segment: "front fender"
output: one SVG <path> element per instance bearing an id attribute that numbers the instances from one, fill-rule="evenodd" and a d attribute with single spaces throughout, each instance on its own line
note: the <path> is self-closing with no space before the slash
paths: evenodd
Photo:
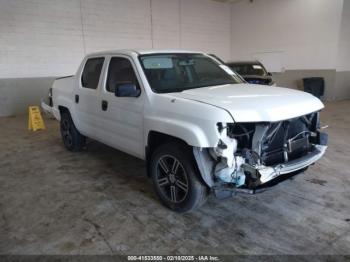
<path id="1" fill-rule="evenodd" d="M 53 91 L 53 110 L 52 110 L 55 117 L 59 122 L 61 117 L 60 107 L 62 107 L 66 108 L 69 112 L 74 123 L 79 132 L 84 133 L 80 131 L 82 130 L 79 119 L 76 112 L 75 107 L 74 101 L 71 99 L 72 95 L 71 93 L 65 93 L 57 92 L 54 88 Z"/>
<path id="2" fill-rule="evenodd" d="M 231 115 L 226 111 L 220 108 L 208 104 L 181 98 L 177 98 L 170 94 L 155 94 L 150 101 L 150 105 L 145 105 L 144 132 L 144 141 L 147 141 L 148 133 L 151 131 L 155 131 L 175 137 L 185 141 L 189 146 L 203 148 L 216 147 L 220 138 L 217 124 L 220 122 L 224 123 L 233 122 Z"/>
<path id="3" fill-rule="evenodd" d="M 219 135 L 216 129 L 216 125 L 214 123 L 212 127 L 207 129 L 208 130 L 204 130 L 200 127 L 192 123 L 180 120 L 169 119 L 160 117 L 152 117 L 147 119 L 145 127 L 145 141 L 147 141 L 147 136 L 150 131 L 155 131 L 175 137 L 180 139 L 184 141 L 189 145 L 195 147 L 212 147 L 216 146 L 219 139 Z"/>

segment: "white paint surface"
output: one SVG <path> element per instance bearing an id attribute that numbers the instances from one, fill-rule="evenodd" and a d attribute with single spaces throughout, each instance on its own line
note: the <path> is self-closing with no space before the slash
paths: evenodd
<path id="1" fill-rule="evenodd" d="M 199 147 L 216 147 L 219 137 L 217 123 L 246 122 L 275 122 L 297 117 L 321 110 L 324 106 L 320 100 L 308 93 L 290 89 L 242 83 L 221 85 L 190 89 L 181 92 L 161 93 L 152 92 L 151 88 L 138 58 L 139 53 L 150 53 L 146 51 L 123 50 L 123 51 L 100 53 L 105 59 L 99 83 L 96 89 L 82 88 L 80 78 L 85 61 L 90 57 L 95 57 L 95 55 L 87 56 L 75 76 L 56 80 L 53 85 L 53 106 L 52 111 L 57 119 L 60 119 L 59 106 L 68 108 L 76 127 L 83 135 L 100 141 L 118 149 L 144 159 L 144 141 L 147 141 L 149 132 L 154 131 L 170 135 L 182 139 L 192 146 Z M 134 68 L 137 72 L 138 80 L 141 84 L 141 95 L 133 98 L 119 97 L 107 91 L 105 86 L 108 69 L 107 65 L 111 55 L 118 55 L 127 57 L 133 62 Z M 101 99 L 108 101 L 108 111 L 99 110 Z M 157 51 L 152 50 L 152 54 L 173 53 L 179 50 Z M 78 104 L 74 102 L 74 94 L 78 94 L 80 98 Z"/>

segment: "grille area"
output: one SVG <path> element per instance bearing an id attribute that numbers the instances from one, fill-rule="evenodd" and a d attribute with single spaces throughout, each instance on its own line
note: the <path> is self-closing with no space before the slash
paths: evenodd
<path id="1" fill-rule="evenodd" d="M 319 123 L 319 117 L 318 113 L 314 113 L 296 118 L 278 122 L 268 123 L 235 123 L 228 126 L 228 135 L 238 141 L 237 153 L 243 155 L 249 163 L 256 163 L 256 157 L 258 157 L 261 164 L 268 166 L 279 164 L 302 157 L 310 151 L 312 146 L 310 142 L 312 139 L 311 134 L 317 131 Z M 253 140 L 260 141 L 260 152 L 253 144 Z M 259 134 L 257 126 L 263 126 L 267 131 Z M 254 159 L 250 157 L 254 155 Z"/>
<path id="2" fill-rule="evenodd" d="M 306 117 L 298 118 L 276 123 L 271 124 L 269 129 L 262 144 L 261 161 L 266 165 L 272 165 L 285 162 L 291 160 L 301 157 L 306 154 L 310 149 L 309 137 L 311 132 L 310 128 L 311 122 Z"/>

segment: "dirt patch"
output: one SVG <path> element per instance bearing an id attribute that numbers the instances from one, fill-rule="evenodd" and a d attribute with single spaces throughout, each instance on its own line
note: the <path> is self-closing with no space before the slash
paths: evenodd
<path id="1" fill-rule="evenodd" d="M 72 242 L 69 241 L 67 242 L 62 243 L 59 247 L 60 251 L 65 252 L 63 253 L 68 252 L 69 252 L 73 250 L 75 248 L 75 244 Z"/>
<path id="2" fill-rule="evenodd" d="M 327 181 L 318 179 L 308 179 L 305 181 L 311 182 L 309 183 L 317 184 L 323 186 L 325 186 L 327 183 Z"/>

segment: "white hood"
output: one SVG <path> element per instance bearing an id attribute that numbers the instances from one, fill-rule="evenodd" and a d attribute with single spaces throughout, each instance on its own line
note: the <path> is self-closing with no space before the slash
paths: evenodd
<path id="1" fill-rule="evenodd" d="M 324 106 L 320 100 L 312 95 L 304 92 L 287 88 L 283 88 L 260 85 L 242 84 L 234 84 L 230 85 L 226 85 L 200 88 L 188 90 L 178 93 L 170 94 L 175 97 L 193 100 L 213 105 L 227 110 L 232 116 L 236 122 L 271 122 L 284 120 L 308 114 L 322 109 Z"/>

